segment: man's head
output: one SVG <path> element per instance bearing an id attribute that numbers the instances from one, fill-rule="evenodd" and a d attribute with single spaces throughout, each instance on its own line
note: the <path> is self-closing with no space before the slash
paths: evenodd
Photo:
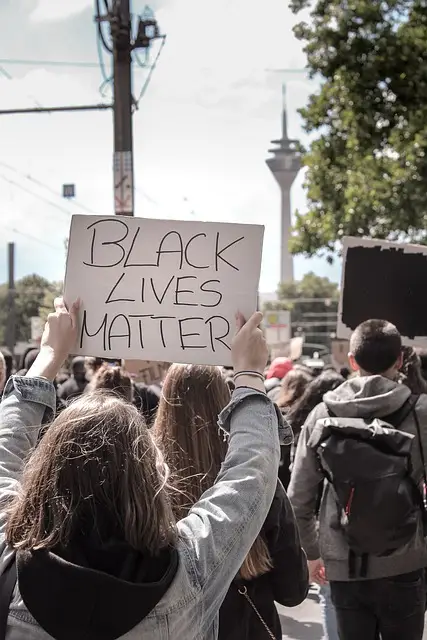
<path id="1" fill-rule="evenodd" d="M 85 357 L 75 357 L 72 361 L 71 365 L 71 369 L 73 377 L 79 382 L 84 382 L 86 378 L 86 374 Z"/>
<path id="2" fill-rule="evenodd" d="M 31 349 L 25 354 L 24 363 L 24 367 L 27 371 L 31 368 L 40 352 L 40 350 L 38 349 Z"/>
<path id="3" fill-rule="evenodd" d="M 352 370 L 359 371 L 361 375 L 382 375 L 393 379 L 397 374 L 402 362 L 402 343 L 400 333 L 394 325 L 387 321 L 383 320 L 371 319 L 359 325 L 353 333 L 350 342 L 350 348 L 349 359 Z"/>

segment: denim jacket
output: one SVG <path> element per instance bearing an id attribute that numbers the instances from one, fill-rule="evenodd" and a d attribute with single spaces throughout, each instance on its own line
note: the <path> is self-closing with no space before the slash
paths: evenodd
<path id="1" fill-rule="evenodd" d="M 214 640 L 218 634 L 218 611 L 230 585 L 261 528 L 269 510 L 275 492 L 280 452 L 278 432 L 280 416 L 267 396 L 253 390 L 244 388 L 235 390 L 231 401 L 219 417 L 219 425 L 230 432 L 228 452 L 216 482 L 193 507 L 186 518 L 178 522 L 179 540 L 178 544 L 179 566 L 171 586 L 155 608 L 135 627 L 123 636 L 127 640 L 146 638 L 152 640 L 180 639 L 185 640 Z M 10 498 L 18 492 L 24 461 L 37 443 L 41 423 L 52 419 L 55 407 L 55 389 L 46 379 L 13 377 L 7 384 L 0 410 L 0 544 L 4 542 L 6 517 L 4 508 Z M 45 640 L 50 637 L 36 622 L 26 608 L 19 594 L 19 579 L 9 611 L 7 640 Z M 14 552 L 7 547 L 0 561 L 0 574 Z"/>

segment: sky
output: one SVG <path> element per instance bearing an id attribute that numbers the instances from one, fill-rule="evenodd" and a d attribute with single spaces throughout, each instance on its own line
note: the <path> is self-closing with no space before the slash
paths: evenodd
<path id="1" fill-rule="evenodd" d="M 260 290 L 267 293 L 276 290 L 279 277 L 280 192 L 265 163 L 271 140 L 280 136 L 282 95 L 281 84 L 286 80 L 289 136 L 307 142 L 297 110 L 304 105 L 316 85 L 306 77 L 304 52 L 291 30 L 297 20 L 288 8 L 286 0 L 180 0 L 155 0 L 150 4 L 167 39 L 154 74 L 134 116 L 135 214 L 144 217 L 265 224 L 265 232 Z M 72 213 L 113 214 L 113 133 L 111 112 L 94 112 L 0 116 L 0 283 L 6 280 L 6 243 L 16 242 L 16 277 L 35 272 L 53 281 L 64 278 L 65 244 Z M 101 95 L 102 68 L 12 64 L 6 60 L 47 60 L 85 62 L 98 62 L 93 0 L 0 0 L 0 21 L 5 26 L 0 45 L 0 109 L 100 103 L 112 99 L 108 84 Z M 308 271 L 339 280 L 339 264 L 331 267 L 324 260 L 295 257 L 295 275 L 298 280 Z M 301 171 L 292 188 L 292 207 L 304 212 L 306 205 L 303 186 L 304 177 Z M 136 99 L 144 84 L 146 70 L 134 65 L 133 91 Z M 61 198 L 62 184 L 76 184 L 76 201 Z M 146 2 L 132 0 L 132 13 L 142 13 Z M 105 52 L 102 61 L 108 78 L 111 74 L 111 59 Z"/>

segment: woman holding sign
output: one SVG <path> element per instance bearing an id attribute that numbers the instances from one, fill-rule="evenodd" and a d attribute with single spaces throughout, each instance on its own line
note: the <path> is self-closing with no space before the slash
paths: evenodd
<path id="1" fill-rule="evenodd" d="M 175 524 L 166 488 L 169 477 L 163 459 L 137 409 L 110 393 L 92 393 L 79 398 L 54 420 L 37 445 L 41 425 L 54 418 L 55 392 L 52 382 L 77 336 L 76 305 L 68 312 L 60 299 L 44 330 L 39 356 L 26 376 L 9 379 L 0 408 L 0 544 L 0 638 L 39 640 L 53 638 L 64 640 L 81 638 L 111 640 L 127 635 L 126 639 L 215 639 L 218 632 L 218 611 L 228 589 L 257 536 L 266 517 L 275 493 L 279 460 L 279 417 L 265 394 L 262 375 L 267 359 L 267 347 L 260 328 L 261 314 L 254 314 L 246 324 L 239 315 L 232 351 L 237 390 L 219 419 L 223 428 L 230 431 L 229 447 L 217 482 L 204 493 L 185 518 Z"/>
<path id="2" fill-rule="evenodd" d="M 175 490 L 172 495 L 172 505 L 177 519 L 184 518 L 204 493 L 214 485 L 228 451 L 228 434 L 218 429 L 217 420 L 218 415 L 230 401 L 230 392 L 226 381 L 218 368 L 204 366 L 175 364 L 169 369 L 164 385 L 153 435 L 164 453 L 166 461 L 171 471 Z M 261 533 L 257 537 L 231 585 L 220 611 L 219 640 L 256 640 L 269 637 L 281 640 L 282 634 L 281 625 L 275 602 L 290 607 L 299 605 L 306 597 L 308 590 L 308 572 L 306 556 L 301 547 L 297 525 L 291 506 L 282 485 L 278 483 L 275 495 Z M 288 427 L 283 445 L 289 447 L 293 441 L 292 431 Z"/>

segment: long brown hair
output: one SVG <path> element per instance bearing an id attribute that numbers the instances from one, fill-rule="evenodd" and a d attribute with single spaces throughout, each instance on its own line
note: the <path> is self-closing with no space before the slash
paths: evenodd
<path id="1" fill-rule="evenodd" d="M 87 391 L 92 391 L 100 389 L 110 390 L 131 403 L 133 397 L 133 388 L 130 374 L 120 366 L 112 366 L 104 362 L 94 375 L 87 388 Z"/>
<path id="2" fill-rule="evenodd" d="M 12 500 L 8 510 L 6 537 L 9 544 L 16 549 L 52 549 L 58 545 L 66 546 L 79 540 L 81 535 L 95 536 L 102 541 L 116 539 L 127 543 L 134 549 L 154 554 L 175 542 L 176 534 L 173 515 L 165 489 L 167 474 L 163 459 L 137 409 L 109 392 L 96 392 L 81 396 L 59 415 L 49 427 L 24 468 L 20 493 Z"/>
<path id="3" fill-rule="evenodd" d="M 291 406 L 301 397 L 304 392 L 306 387 L 313 379 L 311 375 L 303 370 L 296 368 L 287 373 L 281 384 L 280 396 L 277 401 L 279 408 L 284 409 Z"/>
<path id="4" fill-rule="evenodd" d="M 168 465 L 171 470 L 175 490 L 172 498 L 175 517 L 179 519 L 185 517 L 190 509 L 206 490 L 214 484 L 227 451 L 227 441 L 218 429 L 217 422 L 218 415 L 230 400 L 230 392 L 226 382 L 218 368 L 194 365 L 175 365 L 170 368 L 165 380 L 156 420 L 153 429 L 154 438 L 164 453 Z M 271 558 L 263 538 L 259 535 L 240 569 L 240 576 L 244 579 L 248 580 L 268 572 L 272 567 Z"/>

